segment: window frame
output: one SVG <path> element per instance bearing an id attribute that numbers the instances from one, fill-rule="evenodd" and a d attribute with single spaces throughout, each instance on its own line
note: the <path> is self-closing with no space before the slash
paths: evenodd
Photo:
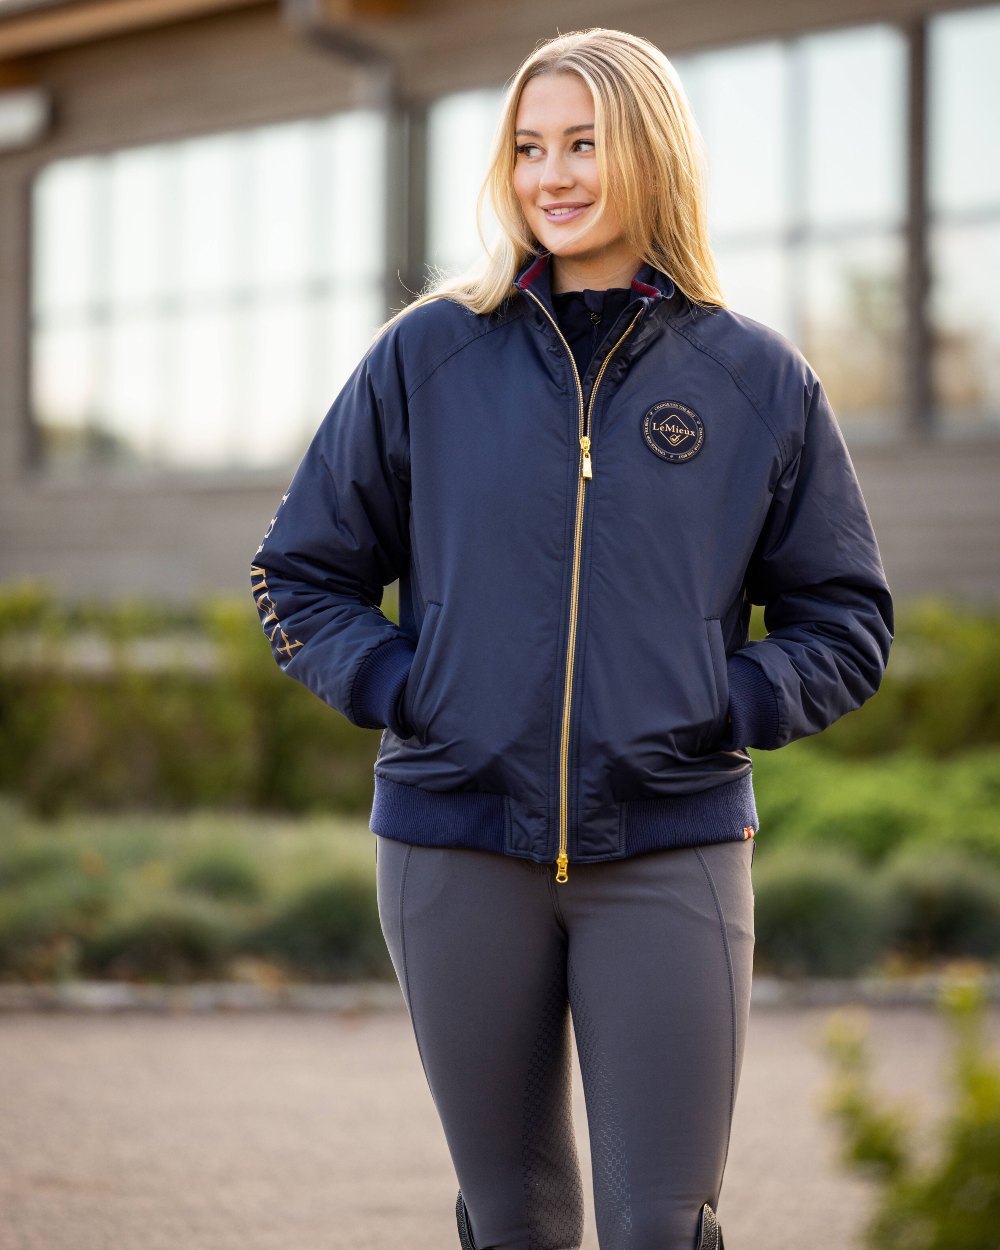
<path id="1" fill-rule="evenodd" d="M 193 140 L 249 136 L 281 125 L 320 124 L 359 110 L 357 105 L 321 112 L 189 131 L 64 151 L 38 164 L 30 171 L 25 192 L 25 227 L 26 261 L 22 300 L 25 351 L 21 354 L 23 409 L 22 465 L 34 488 L 60 495 L 98 488 L 126 496 L 139 492 L 194 494 L 222 491 L 241 492 L 286 481 L 297 460 L 293 453 L 288 463 L 271 465 L 209 464 L 202 468 L 183 465 L 138 464 L 124 468 L 84 462 L 56 469 L 45 452 L 45 425 L 37 416 L 34 379 L 37 314 L 35 303 L 37 249 L 40 245 L 35 207 L 35 188 L 38 179 L 54 164 L 82 159 L 112 160 L 117 153 L 183 143 Z M 398 305 L 399 277 L 404 271 L 405 232 L 399 207 L 407 202 L 406 162 L 400 159 L 403 149 L 400 138 L 405 119 L 399 108 L 367 105 L 359 109 L 378 116 L 385 127 L 381 176 L 382 215 L 378 228 L 383 241 L 381 265 L 373 289 L 378 291 L 378 320 L 388 318 L 392 304 Z M 304 292 L 317 283 L 308 273 L 300 286 Z M 333 289 L 346 280 L 333 277 L 324 283 Z M 231 303 L 234 291 L 228 290 L 224 298 Z M 90 318 L 87 324 L 97 324 L 102 318 Z M 324 413 L 317 411 L 316 426 Z"/>

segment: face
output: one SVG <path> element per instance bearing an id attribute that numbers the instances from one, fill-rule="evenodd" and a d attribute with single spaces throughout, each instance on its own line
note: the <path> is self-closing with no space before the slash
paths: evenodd
<path id="1" fill-rule="evenodd" d="M 563 278 L 573 275 L 583 281 L 599 281 L 606 274 L 605 287 L 628 270 L 626 281 L 635 272 L 632 255 L 623 238 L 619 218 L 610 203 L 599 221 L 594 220 L 601 189 L 595 144 L 594 105 L 590 90 L 577 74 L 560 72 L 540 75 L 528 81 L 521 93 L 516 114 L 514 188 L 526 220 L 538 242 L 560 260 Z"/>

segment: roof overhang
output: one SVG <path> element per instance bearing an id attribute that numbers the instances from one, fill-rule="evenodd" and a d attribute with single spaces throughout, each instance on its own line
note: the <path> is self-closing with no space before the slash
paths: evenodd
<path id="1" fill-rule="evenodd" d="M 0 60 L 22 57 L 46 51 L 95 41 L 131 32 L 252 7 L 280 8 L 279 0 L 0 0 Z M 311 0 L 317 20 L 329 23 L 347 23 L 360 20 L 398 16 L 413 11 L 413 0 Z"/>
<path id="2" fill-rule="evenodd" d="M 86 43 L 131 32 L 227 11 L 273 2 L 273 0 L 145 0 L 137 4 L 134 0 L 0 0 L 0 59 L 26 56 L 54 49 Z"/>

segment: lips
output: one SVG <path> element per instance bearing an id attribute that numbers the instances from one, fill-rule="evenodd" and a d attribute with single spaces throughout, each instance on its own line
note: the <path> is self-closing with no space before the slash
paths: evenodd
<path id="1" fill-rule="evenodd" d="M 573 220 L 583 213 L 591 205 L 575 203 L 577 204 L 558 204 L 539 206 L 548 221 L 555 223 L 565 222 Z"/>

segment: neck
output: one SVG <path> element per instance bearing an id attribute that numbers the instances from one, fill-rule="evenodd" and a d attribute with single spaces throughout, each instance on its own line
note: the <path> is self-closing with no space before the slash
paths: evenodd
<path id="1" fill-rule="evenodd" d="M 631 254 L 617 254 L 594 257 L 560 257 L 553 255 L 550 262 L 552 266 L 552 290 L 554 294 L 574 290 L 588 289 L 593 290 L 605 290 L 613 287 L 628 288 L 632 279 L 642 264 L 641 258 Z"/>

